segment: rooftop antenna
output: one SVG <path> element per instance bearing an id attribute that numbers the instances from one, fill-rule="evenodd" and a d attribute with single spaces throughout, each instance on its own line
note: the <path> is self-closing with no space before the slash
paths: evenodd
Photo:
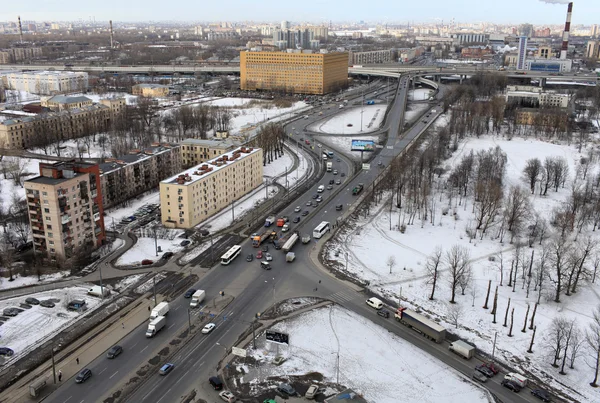
<path id="1" fill-rule="evenodd" d="M 20 42 L 23 43 L 23 34 L 21 20 L 20 16 L 18 16 L 18 23 L 20 38 Z"/>

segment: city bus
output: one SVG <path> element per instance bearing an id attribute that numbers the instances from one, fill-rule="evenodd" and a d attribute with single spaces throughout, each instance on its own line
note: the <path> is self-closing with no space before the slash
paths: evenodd
<path id="1" fill-rule="evenodd" d="M 329 222 L 323 221 L 314 229 L 313 234 L 313 238 L 317 239 L 321 238 L 324 234 L 330 230 L 330 226 Z"/>
<path id="2" fill-rule="evenodd" d="M 221 264 L 223 265 L 227 265 L 230 263 L 240 254 L 242 249 L 240 245 L 235 245 L 229 249 L 221 258 Z"/>

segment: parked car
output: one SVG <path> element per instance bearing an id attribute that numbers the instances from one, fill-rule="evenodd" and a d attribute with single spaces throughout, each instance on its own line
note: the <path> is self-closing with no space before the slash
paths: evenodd
<path id="1" fill-rule="evenodd" d="M 532 395 L 538 398 L 544 402 L 550 402 L 551 400 L 551 395 L 546 390 L 540 389 L 533 389 L 531 392 Z"/>
<path id="2" fill-rule="evenodd" d="M 202 332 L 204 334 L 208 334 L 213 331 L 213 330 L 216 326 L 216 324 L 214 323 L 208 323 L 203 327 Z"/>
<path id="3" fill-rule="evenodd" d="M 141 262 L 142 265 L 152 265 L 154 262 L 152 260 L 148 259 L 143 259 Z"/>
<path id="4" fill-rule="evenodd" d="M 219 397 L 226 402 L 231 403 L 236 402 L 237 400 L 233 394 L 229 391 L 222 391 L 219 393 Z"/>
<path id="5" fill-rule="evenodd" d="M 301 219 L 298 215 L 297 217 L 294 218 L 293 223 L 299 223 Z"/>
<path id="6" fill-rule="evenodd" d="M 310 213 L 308 212 L 310 211 L 307 210 L 303 211 L 301 215 L 304 216 L 306 216 Z"/>
<path id="7" fill-rule="evenodd" d="M 28 297 L 25 301 L 27 304 L 34 305 L 39 305 L 39 303 L 40 303 L 38 299 L 32 297 Z"/>
<path id="8" fill-rule="evenodd" d="M 272 255 L 268 253 L 265 253 L 265 257 L 266 261 L 272 261 L 273 259 Z"/>
<path id="9" fill-rule="evenodd" d="M 162 255 L 162 259 L 165 260 L 167 260 L 173 256 L 175 254 L 172 252 L 166 252 Z"/>
<path id="10" fill-rule="evenodd" d="M 318 385 L 313 384 L 313 385 L 310 386 L 305 394 L 305 398 L 310 400 L 314 399 L 319 390 Z"/>
<path id="11" fill-rule="evenodd" d="M 13 317 L 18 315 L 20 312 L 21 311 L 15 308 L 5 308 L 3 311 L 3 316 Z"/>
<path id="12" fill-rule="evenodd" d="M 218 376 L 214 376 L 209 378 L 209 382 L 214 389 L 215 390 L 222 390 L 223 388 L 223 384 L 219 377 Z"/>
<path id="13" fill-rule="evenodd" d="M 246 262 L 250 262 L 253 261 L 254 257 L 252 254 L 249 254 L 246 259 L 248 261 Z"/>
<path id="14" fill-rule="evenodd" d="M 166 375 L 174 369 L 174 364 L 170 363 L 166 363 L 160 368 L 159 373 L 161 375 Z"/>
<path id="15" fill-rule="evenodd" d="M 190 289 L 184 294 L 184 298 L 191 298 L 193 295 L 197 290 L 195 289 Z"/>
<path id="16" fill-rule="evenodd" d="M 40 301 L 40 306 L 48 308 L 52 308 L 55 307 L 55 303 L 49 300 L 44 300 Z"/>
<path id="17" fill-rule="evenodd" d="M 478 371 L 474 371 L 472 375 L 472 378 L 477 381 L 484 383 L 486 382 L 488 378 L 485 375 Z"/>
<path id="18" fill-rule="evenodd" d="M 82 370 L 81 370 L 79 374 L 76 376 L 75 381 L 77 383 L 83 383 L 92 376 L 92 372 L 90 369 L 86 368 Z"/>
<path id="19" fill-rule="evenodd" d="M 494 376 L 494 374 L 490 369 L 483 365 L 480 365 L 476 367 L 475 370 L 480 372 L 486 376 L 486 377 L 490 378 Z"/>
<path id="20" fill-rule="evenodd" d="M 516 393 L 520 392 L 521 388 L 516 382 L 509 380 L 505 380 L 502 380 L 501 385 L 511 390 Z"/>
<path id="21" fill-rule="evenodd" d="M 115 345 L 108 350 L 107 354 L 107 358 L 112 359 L 116 358 L 119 355 L 124 351 L 120 345 Z"/>
<path id="22" fill-rule="evenodd" d="M 261 259 L 263 257 L 263 253 L 262 251 L 258 251 L 256 255 L 257 260 L 258 259 Z"/>
<path id="23" fill-rule="evenodd" d="M 189 245 L 192 242 L 189 240 L 185 240 L 181 242 L 180 245 L 180 246 L 184 247 Z"/>
<path id="24" fill-rule="evenodd" d="M 294 388 L 290 385 L 286 383 L 280 383 L 277 387 L 277 391 L 278 391 L 285 395 L 290 396 L 295 396 L 296 394 L 296 392 Z"/>
<path id="25" fill-rule="evenodd" d="M 0 355 L 4 356 L 8 356 L 9 357 L 14 355 L 14 351 L 11 349 L 7 347 L 0 347 Z"/>

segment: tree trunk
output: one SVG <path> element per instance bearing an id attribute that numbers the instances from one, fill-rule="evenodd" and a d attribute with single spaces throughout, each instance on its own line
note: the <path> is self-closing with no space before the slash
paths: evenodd
<path id="1" fill-rule="evenodd" d="M 488 309 L 488 302 L 491 289 L 491 280 L 489 280 L 488 285 L 486 297 L 485 302 L 483 308 L 484 309 Z"/>
<path id="2" fill-rule="evenodd" d="M 503 327 L 507 327 L 508 314 L 510 309 L 511 300 L 509 297 L 505 315 Z"/>
<path id="3" fill-rule="evenodd" d="M 538 304 L 537 302 L 534 306 L 534 308 L 530 322 L 529 330 L 534 329 L 534 320 Z"/>

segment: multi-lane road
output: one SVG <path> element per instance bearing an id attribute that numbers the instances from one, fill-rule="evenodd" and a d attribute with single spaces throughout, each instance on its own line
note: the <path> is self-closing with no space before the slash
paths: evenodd
<path id="1" fill-rule="evenodd" d="M 271 249 L 273 270 L 267 271 L 260 269 L 260 261 L 246 262 L 245 255 L 256 252 L 249 241 L 242 242 L 242 254 L 228 266 L 215 266 L 193 287 L 207 291 L 206 307 L 202 311 L 207 311 L 221 290 L 234 298 L 221 314 L 211 320 L 218 326 L 208 335 L 198 334 L 169 360 L 175 364 L 174 372 L 165 377 L 154 374 L 127 400 L 131 402 L 177 402 L 192 390 L 196 390 L 196 396 L 215 402 L 219 399 L 208 383 L 208 378 L 216 373 L 216 366 L 226 351 L 248 327 L 258 312 L 262 312 L 277 301 L 296 296 L 313 295 L 333 300 L 348 309 L 368 317 L 385 328 L 403 337 L 444 362 L 469 376 L 476 361 L 466 362 L 449 353 L 446 344 L 438 345 L 428 341 L 409 329 L 393 321 L 381 318 L 364 304 L 365 295 L 349 284 L 339 281 L 316 267 L 309 257 L 312 248 L 321 246 L 314 240 L 307 245 L 298 244 L 295 248 L 296 260 L 290 264 L 285 262 L 284 252 Z M 145 339 L 146 324 L 140 326 L 119 342 L 125 352 L 114 360 L 107 360 L 103 354 L 87 366 L 95 373 L 85 384 L 77 385 L 70 379 L 46 400 L 52 402 L 98 402 L 112 394 L 112 387 L 133 377 L 133 371 L 155 356 L 164 345 L 188 326 L 188 300 L 180 296 L 172 301 L 166 329 L 153 338 Z M 352 162 L 341 155 L 333 158 L 334 169 L 347 174 L 345 178 L 328 172 L 317 184 L 278 214 L 294 217 L 300 214 L 293 212 L 296 205 L 311 212 L 291 229 L 308 234 L 322 221 L 335 222 L 357 198 L 350 191 L 357 183 L 371 184 L 382 171 L 373 164 L 373 169 L 358 172 L 352 176 Z M 407 77 L 401 77 L 385 125 L 388 130 L 387 142 L 377 158 L 386 166 L 443 111 L 437 105 L 430 107 L 428 118 L 420 118 L 407 132 L 402 133 L 403 119 L 409 86 Z M 531 401 L 527 394 L 516 395 L 499 385 L 500 377 L 485 384 L 487 388 L 501 400 L 506 402 Z M 345 179 L 342 184 L 322 193 L 323 201 L 315 208 L 306 206 L 321 183 L 327 185 L 330 179 Z M 287 133 L 324 117 L 314 113 L 307 119 L 296 120 L 286 127 Z M 341 213 L 334 208 L 340 203 L 345 207 Z M 323 115 L 336 113 L 325 108 Z M 200 310 L 189 311 L 195 318 Z M 307 137 L 299 134 L 291 137 Z"/>

